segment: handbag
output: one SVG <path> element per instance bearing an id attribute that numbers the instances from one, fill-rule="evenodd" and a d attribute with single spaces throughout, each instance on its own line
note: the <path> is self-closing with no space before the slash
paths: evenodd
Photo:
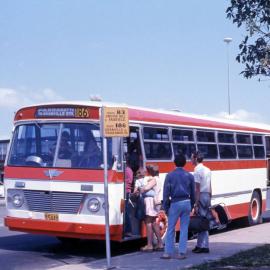
<path id="1" fill-rule="evenodd" d="M 195 215 L 190 217 L 189 230 L 193 232 L 197 233 L 205 231 L 208 231 L 210 228 L 209 224 L 209 220 L 206 217 L 202 216 Z"/>

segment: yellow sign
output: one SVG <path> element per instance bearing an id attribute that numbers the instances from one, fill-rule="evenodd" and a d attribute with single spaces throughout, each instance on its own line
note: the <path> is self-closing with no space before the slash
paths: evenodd
<path id="1" fill-rule="evenodd" d="M 59 220 L 59 216 L 58 213 L 45 213 L 45 220 L 52 221 L 58 221 Z"/>
<path id="2" fill-rule="evenodd" d="M 103 136 L 106 137 L 128 137 L 129 135 L 129 129 L 128 112 L 128 108 L 110 107 L 104 107 L 103 110 Z"/>

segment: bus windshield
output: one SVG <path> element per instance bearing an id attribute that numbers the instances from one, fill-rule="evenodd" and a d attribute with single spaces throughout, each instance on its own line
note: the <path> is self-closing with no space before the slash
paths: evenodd
<path id="1" fill-rule="evenodd" d="M 18 125 L 14 132 L 10 153 L 8 161 L 8 165 L 15 166 L 44 167 L 56 167 L 88 169 L 103 169 L 103 154 L 102 139 L 100 135 L 100 128 L 98 124 L 80 123 L 47 123 L 43 124 L 37 123 Z M 111 168 L 113 164 L 113 156 L 119 153 L 113 153 L 112 149 L 116 149 L 115 145 L 117 141 L 109 138 L 107 142 L 108 150 L 108 168 Z"/>

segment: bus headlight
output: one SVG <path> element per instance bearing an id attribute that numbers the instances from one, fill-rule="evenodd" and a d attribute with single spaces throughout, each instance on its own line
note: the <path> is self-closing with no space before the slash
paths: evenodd
<path id="1" fill-rule="evenodd" d="M 100 202 L 99 200 L 95 198 L 92 198 L 88 201 L 87 206 L 88 210 L 91 212 L 95 213 L 99 211 L 100 207 Z"/>
<path id="2" fill-rule="evenodd" d="M 24 203 L 24 199 L 22 195 L 20 194 L 14 194 L 12 198 L 12 203 L 16 208 L 20 208 L 23 204 Z"/>

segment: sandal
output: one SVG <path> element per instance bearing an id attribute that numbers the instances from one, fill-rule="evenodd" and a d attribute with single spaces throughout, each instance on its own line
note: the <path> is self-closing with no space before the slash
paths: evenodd
<path id="1" fill-rule="evenodd" d="M 185 259 L 188 257 L 184 254 L 177 254 L 175 257 L 176 259 L 181 260 Z"/>
<path id="2" fill-rule="evenodd" d="M 161 259 L 171 259 L 171 256 L 168 254 L 164 253 L 160 258 Z"/>
<path id="3" fill-rule="evenodd" d="M 153 248 L 152 248 L 148 246 L 145 246 L 140 249 L 142 252 L 153 252 Z"/>

